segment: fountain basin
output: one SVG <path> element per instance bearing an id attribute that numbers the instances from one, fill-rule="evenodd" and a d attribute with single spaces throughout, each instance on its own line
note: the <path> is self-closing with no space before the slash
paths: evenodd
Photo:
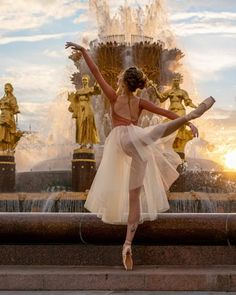
<path id="1" fill-rule="evenodd" d="M 236 172 L 198 171 L 194 171 L 188 170 L 180 173 L 180 175 L 176 182 L 171 186 L 170 191 L 175 192 L 179 192 L 194 191 L 212 193 L 225 193 L 236 192 Z M 63 191 L 61 190 L 72 191 L 72 176 L 71 171 L 65 170 L 52 171 L 41 171 L 19 172 L 16 175 L 16 192 L 34 192 L 57 191 Z"/>

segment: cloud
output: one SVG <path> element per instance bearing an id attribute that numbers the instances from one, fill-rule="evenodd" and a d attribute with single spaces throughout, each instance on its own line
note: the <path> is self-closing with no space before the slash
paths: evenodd
<path id="1" fill-rule="evenodd" d="M 55 20 L 61 19 L 75 15 L 79 10 L 84 9 L 88 9 L 88 3 L 78 0 L 34 0 L 27 1 L 23 0 L 2 0 L 0 3 L 0 31 L 5 32 L 39 28 L 40 27 Z"/>
<path id="2" fill-rule="evenodd" d="M 236 112 L 236 110 L 232 110 L 232 105 L 231 108 L 226 109 L 220 108 L 214 107 L 214 116 L 216 120 L 231 120 L 233 124 L 233 120 L 235 120 Z"/>
<path id="3" fill-rule="evenodd" d="M 76 35 L 78 33 L 74 32 L 67 32 L 67 33 L 49 34 L 44 34 L 29 36 L 20 36 L 4 37 L 0 38 L 0 45 L 2 45 L 17 42 L 36 42 L 46 40 L 54 39 L 58 39 L 62 38 L 66 36 Z"/>
<path id="4" fill-rule="evenodd" d="M 40 117 L 45 117 L 45 113 L 47 112 L 50 105 L 50 103 L 36 102 L 22 102 L 21 101 L 20 106 L 21 115 L 29 117 L 35 117 L 36 112 L 37 114 L 37 116 Z"/>
<path id="5" fill-rule="evenodd" d="M 221 12 L 203 11 L 199 11 L 197 12 L 181 12 L 173 14 L 170 15 L 170 20 L 175 21 L 180 21 L 192 19 L 192 18 L 205 21 L 217 20 L 221 20 L 236 21 L 236 13 L 232 12 Z"/>
<path id="6" fill-rule="evenodd" d="M 187 12 L 175 13 L 170 15 L 170 19 L 173 25 L 173 29 L 178 36 L 188 36 L 198 34 L 229 34 L 233 35 L 236 34 L 236 13 L 232 12 L 223 12 L 201 11 L 196 12 Z"/>
<path id="7" fill-rule="evenodd" d="M 219 134 L 221 135 L 221 139 L 223 142 L 224 143 L 227 141 L 233 142 L 235 144 L 236 129 L 235 122 L 236 110 L 226 111 L 228 110 L 222 109 L 217 109 L 216 111 L 216 115 L 211 117 L 211 123 Z M 215 134 L 212 134 L 213 138 L 214 137 L 213 135 Z M 223 115 L 218 115 L 221 114 Z"/>
<path id="8" fill-rule="evenodd" d="M 74 19 L 73 23 L 77 24 L 86 23 L 84 22 L 89 22 L 92 20 L 90 19 L 88 14 L 81 14 L 78 18 Z"/>
<path id="9" fill-rule="evenodd" d="M 64 50 L 53 50 L 47 49 L 43 51 L 43 55 L 53 58 L 59 58 L 64 57 L 68 55 L 66 51 Z"/>
<path id="10" fill-rule="evenodd" d="M 226 35 L 228 34 L 235 35 L 236 33 L 236 27 L 234 24 L 218 23 L 219 24 L 213 23 L 209 23 L 205 22 L 207 23 L 185 23 L 175 24 L 174 28 L 173 29 L 177 36 L 189 36 L 199 34 L 222 34 Z"/>
<path id="11" fill-rule="evenodd" d="M 45 119 L 49 110 L 51 104 L 48 101 L 47 103 L 43 102 L 24 102 L 18 101 L 19 106 L 20 110 L 20 114 L 18 116 L 19 128 L 24 130 L 28 129 L 30 125 L 34 129 L 32 130 L 37 130 L 41 127 L 40 126 Z"/>
<path id="12" fill-rule="evenodd" d="M 174 12 L 179 11 L 204 10 L 209 9 L 219 11 L 226 10 L 230 11 L 234 9 L 235 9 L 235 1 L 233 0 L 227 0 L 221 1 L 211 0 L 205 1 L 207 0 L 183 0 L 179 1 L 167 0 L 168 7 L 170 11 Z"/>
<path id="13" fill-rule="evenodd" d="M 59 65 L 36 64 L 32 64 L 23 62 L 20 62 L 16 65 L 12 65 L 5 69 L 5 71 L 0 73 L 0 85 L 3 85 L 8 82 L 12 83 L 14 87 L 16 96 L 22 101 L 40 102 L 43 101 L 43 102 L 48 101 L 52 99 L 57 95 L 61 88 L 66 86 L 70 84 L 69 78 L 70 74 L 63 65 L 57 64 Z"/>
<path id="14" fill-rule="evenodd" d="M 193 76 L 199 80 L 204 80 L 202 81 L 211 80 L 217 80 L 221 71 L 232 68 L 236 67 L 236 51 L 226 50 L 223 48 L 221 48 L 222 55 L 221 53 L 219 57 L 219 46 L 216 51 L 208 50 L 206 55 L 205 48 L 203 51 L 197 48 L 188 51 L 188 62 L 192 70 Z"/>

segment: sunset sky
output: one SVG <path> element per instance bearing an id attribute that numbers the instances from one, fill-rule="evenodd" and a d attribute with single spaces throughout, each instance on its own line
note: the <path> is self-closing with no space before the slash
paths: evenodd
<path id="1" fill-rule="evenodd" d="M 21 113 L 19 120 L 20 128 L 27 129 L 31 123 L 32 129 L 37 130 L 38 122 L 43 119 L 51 101 L 55 98 L 57 94 L 71 86 L 69 77 L 74 68 L 72 62 L 67 58 L 69 51 L 64 50 L 65 41 L 80 41 L 82 37 L 87 35 L 96 25 L 95 21 L 87 20 L 88 0 L 0 0 L 0 52 L 1 66 L 0 77 L 1 97 L 3 93 L 3 84 L 10 81 L 15 89 L 15 94 L 20 105 Z M 196 87 L 200 97 L 205 97 L 209 95 L 216 97 L 217 101 L 215 108 L 216 119 L 235 133 L 236 96 L 236 0 L 167 0 L 166 2 L 171 26 L 175 34 L 179 45 L 186 55 L 185 63 L 189 65 Z M 109 0 L 110 5 L 114 11 L 125 2 L 121 0 L 117 1 Z M 133 6 L 148 4 L 150 1 L 143 0 L 131 1 L 127 0 L 127 3 Z"/>

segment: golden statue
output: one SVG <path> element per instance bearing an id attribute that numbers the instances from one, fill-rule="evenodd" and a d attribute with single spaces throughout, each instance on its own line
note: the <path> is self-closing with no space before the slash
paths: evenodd
<path id="1" fill-rule="evenodd" d="M 176 76 L 172 81 L 172 85 L 171 89 L 168 90 L 163 93 L 160 93 L 157 89 L 156 85 L 151 81 L 149 84 L 151 86 L 155 89 L 156 94 L 161 103 L 169 99 L 170 103 L 169 110 L 175 113 L 180 116 L 184 116 L 186 113 L 185 106 L 187 106 L 193 108 L 197 108 L 197 106 L 193 103 L 188 94 L 187 91 L 184 90 L 180 88 L 181 78 L 181 76 Z M 177 135 L 173 144 L 173 147 L 176 152 L 179 153 L 182 158 L 184 158 L 184 152 L 185 146 L 193 137 L 191 130 L 187 129 L 187 125 L 185 125 L 179 129 Z"/>
<path id="2" fill-rule="evenodd" d="M 23 134 L 24 133 L 19 130 L 17 130 L 16 121 L 14 115 L 16 115 L 20 113 L 15 96 L 13 94 L 13 87 L 10 83 L 6 83 L 8 84 L 5 84 L 5 94 L 0 100 L 0 112 L 1 110 L 0 117 L 0 151 L 6 153 L 10 153 L 14 152 L 17 143 L 20 139 Z"/>
<path id="3" fill-rule="evenodd" d="M 68 100 L 70 101 L 70 105 L 68 109 L 72 114 L 73 112 L 72 118 L 76 118 L 76 143 L 80 144 L 80 148 L 86 147 L 88 144 L 90 149 L 94 144 L 99 143 L 99 136 L 96 128 L 94 114 L 91 102 L 92 95 L 97 95 L 101 93 L 99 86 L 95 83 L 93 87 L 89 87 L 89 83 L 90 77 L 87 75 L 82 75 L 82 82 L 83 86 L 75 92 L 69 93 L 68 96 Z"/>

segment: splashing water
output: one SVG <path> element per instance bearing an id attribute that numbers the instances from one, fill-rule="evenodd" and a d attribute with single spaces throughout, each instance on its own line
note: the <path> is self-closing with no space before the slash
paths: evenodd
<path id="1" fill-rule="evenodd" d="M 75 130 L 75 127 L 71 118 L 71 114 L 67 111 L 68 107 L 67 96 L 67 91 L 57 96 L 55 100 L 50 103 L 48 112 L 40 126 L 38 132 L 27 134 L 22 138 L 16 150 L 15 156 L 17 164 L 17 171 L 54 170 L 63 170 L 67 169 L 70 170 L 71 162 L 70 164 L 71 154 L 75 145 L 73 142 Z M 49 159 L 58 159 L 54 162 L 50 163 Z M 41 163 L 39 167 L 36 166 Z"/>
<path id="2" fill-rule="evenodd" d="M 123 35 L 125 36 L 125 42 L 130 43 L 153 39 L 156 41 L 157 39 L 165 43 L 166 47 L 172 47 L 175 41 L 168 21 L 166 4 L 164 0 L 154 0 L 149 3 L 146 1 L 146 5 L 139 6 L 137 2 L 135 6 L 129 6 L 127 1 L 119 8 L 119 12 L 112 13 L 112 11 L 107 0 L 90 0 L 89 2 L 91 11 L 92 11 L 96 14 L 98 31 L 98 35 L 101 41 L 106 41 L 108 37 L 110 37 L 109 41 L 120 41 L 118 38 Z M 114 36 L 114 40 L 110 38 Z M 139 39 L 135 39 L 138 37 L 139 35 Z"/>

